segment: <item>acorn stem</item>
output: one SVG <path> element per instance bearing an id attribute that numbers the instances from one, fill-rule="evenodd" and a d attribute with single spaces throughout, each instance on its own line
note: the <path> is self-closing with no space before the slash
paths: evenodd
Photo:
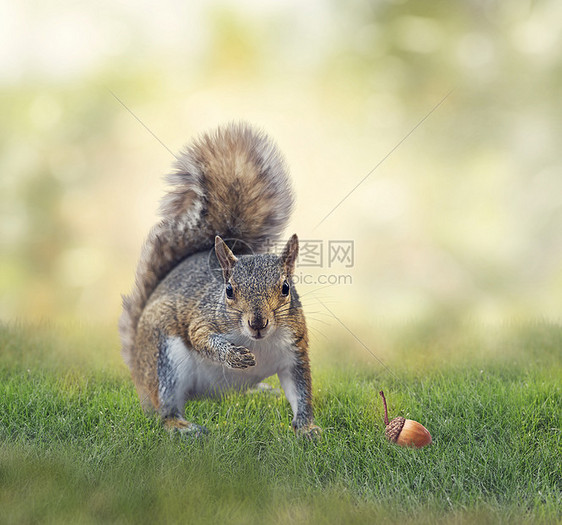
<path id="1" fill-rule="evenodd" d="M 388 413 L 387 409 L 387 405 L 385 397 L 383 392 L 382 389 L 379 393 L 381 396 L 383 400 L 384 406 L 384 422 L 385 426 L 388 426 L 389 424 Z"/>

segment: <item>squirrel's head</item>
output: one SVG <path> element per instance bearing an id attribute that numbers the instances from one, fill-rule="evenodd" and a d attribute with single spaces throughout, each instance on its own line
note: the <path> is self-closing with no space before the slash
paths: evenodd
<path id="1" fill-rule="evenodd" d="M 227 315 L 243 334 L 255 340 L 263 339 L 268 336 L 291 315 L 291 310 L 297 306 L 292 295 L 292 278 L 299 247 L 297 234 L 294 234 L 289 240 L 280 256 L 272 254 L 244 255 L 237 258 L 218 235 L 215 239 L 215 252 L 222 269 L 224 284 L 223 294 Z"/>

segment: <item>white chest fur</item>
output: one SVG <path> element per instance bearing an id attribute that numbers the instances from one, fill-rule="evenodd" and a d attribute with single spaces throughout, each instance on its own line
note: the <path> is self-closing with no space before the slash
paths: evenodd
<path id="1" fill-rule="evenodd" d="M 180 403 L 190 398 L 205 396 L 216 396 L 230 389 L 243 390 L 255 385 L 264 379 L 288 368 L 294 363 L 295 355 L 292 339 L 289 331 L 280 328 L 264 340 L 253 340 L 240 334 L 230 334 L 225 337 L 234 344 L 248 348 L 255 355 L 256 365 L 247 369 L 237 370 L 231 369 L 202 356 L 192 349 L 187 347 L 179 337 L 169 337 L 167 343 L 167 350 L 170 361 L 176 365 L 177 375 L 177 401 Z"/>

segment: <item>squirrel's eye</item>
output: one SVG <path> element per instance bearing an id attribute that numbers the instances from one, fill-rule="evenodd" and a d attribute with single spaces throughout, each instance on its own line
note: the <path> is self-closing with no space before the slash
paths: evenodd
<path id="1" fill-rule="evenodd" d="M 226 284 L 226 296 L 230 299 L 232 299 L 234 295 L 234 291 L 232 286 L 230 282 Z"/>
<path id="2" fill-rule="evenodd" d="M 283 283 L 281 292 L 283 296 L 288 296 L 290 288 L 289 282 L 286 279 Z"/>

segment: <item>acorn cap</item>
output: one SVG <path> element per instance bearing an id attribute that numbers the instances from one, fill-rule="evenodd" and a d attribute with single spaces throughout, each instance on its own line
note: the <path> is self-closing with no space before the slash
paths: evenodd
<path id="1" fill-rule="evenodd" d="M 385 435 L 388 440 L 396 444 L 396 442 L 403 428 L 403 427 L 406 420 L 403 416 L 399 416 L 395 418 L 386 426 Z"/>

